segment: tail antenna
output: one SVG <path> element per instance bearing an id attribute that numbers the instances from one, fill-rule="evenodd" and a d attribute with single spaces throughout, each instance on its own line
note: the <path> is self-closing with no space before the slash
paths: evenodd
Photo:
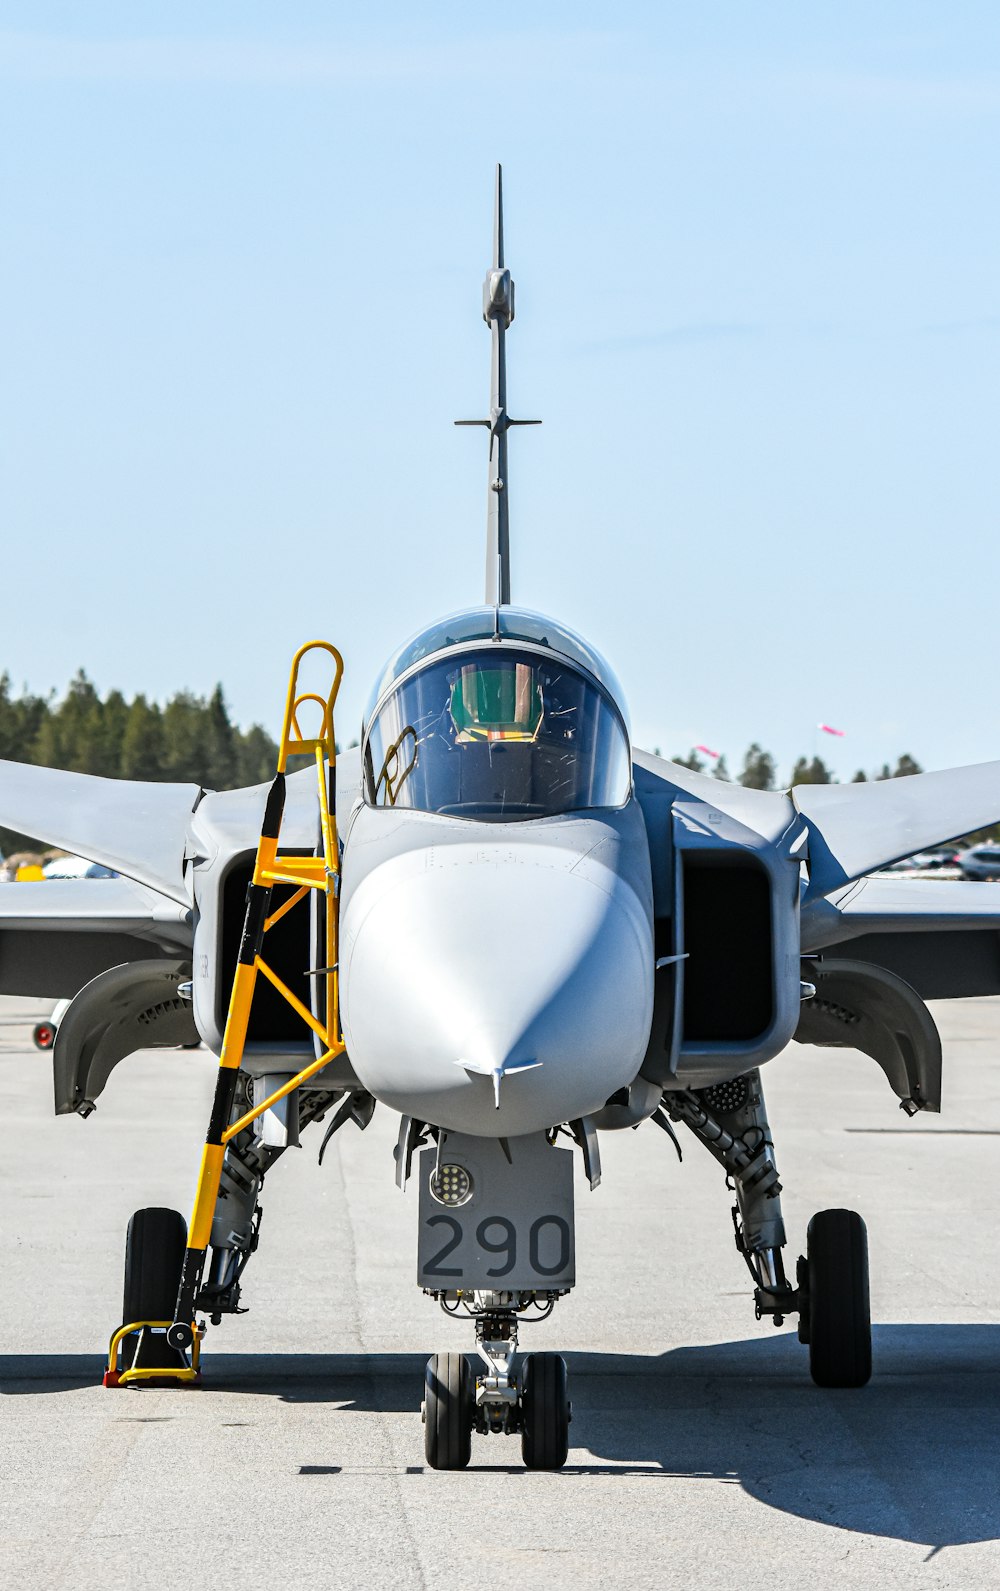
<path id="1" fill-rule="evenodd" d="M 491 388 L 489 419 L 456 421 L 455 425 L 484 426 L 490 431 L 486 576 L 485 600 L 487 605 L 500 606 L 510 604 L 510 576 L 507 432 L 511 426 L 541 424 L 536 420 L 514 420 L 507 415 L 505 336 L 514 318 L 514 283 L 504 261 L 502 169 L 499 163 L 496 168 L 493 245 L 493 261 L 483 285 L 483 317 L 491 332 Z"/>

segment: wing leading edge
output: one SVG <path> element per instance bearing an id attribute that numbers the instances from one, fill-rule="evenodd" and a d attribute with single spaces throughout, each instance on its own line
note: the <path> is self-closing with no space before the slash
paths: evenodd
<path id="1" fill-rule="evenodd" d="M 801 785 L 791 792 L 792 801 L 809 826 L 809 885 L 806 900 L 828 895 L 864 875 L 908 855 L 1000 821 L 1000 762 L 987 763 L 887 780 L 845 785 Z"/>
<path id="2" fill-rule="evenodd" d="M 692 771 L 638 750 L 632 757 L 640 799 L 659 782 L 665 791 L 683 792 L 723 811 L 774 842 L 781 836 L 790 844 L 797 829 L 808 828 L 807 852 L 810 882 L 804 901 L 814 902 L 901 858 L 1000 821 L 1000 761 L 893 779 L 846 785 L 799 785 L 789 792 L 760 792 Z"/>
<path id="3" fill-rule="evenodd" d="M 0 760 L 0 824 L 105 865 L 179 903 L 190 903 L 183 875 L 185 842 L 191 817 L 203 793 L 198 785 L 117 780 Z"/>

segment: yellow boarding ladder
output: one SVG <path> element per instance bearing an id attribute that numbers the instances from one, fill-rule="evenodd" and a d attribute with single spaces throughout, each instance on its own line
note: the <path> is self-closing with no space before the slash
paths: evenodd
<path id="1" fill-rule="evenodd" d="M 338 930 L 340 873 L 335 808 L 336 747 L 334 733 L 334 708 L 343 672 L 342 656 L 330 642 L 309 641 L 295 653 L 290 674 L 276 774 L 267 798 L 225 1028 L 214 1101 L 203 1152 L 173 1321 L 167 1326 L 166 1341 L 183 1355 L 197 1343 L 195 1313 L 219 1190 L 226 1144 L 275 1103 L 288 1095 L 344 1051 L 339 1015 Z M 322 1042 L 322 1054 L 262 1101 L 232 1122 L 238 1071 L 243 1055 L 257 975 L 262 974 Z M 265 935 L 277 922 L 315 891 L 325 894 L 326 956 L 326 1022 L 319 1021 L 267 964 L 262 954 Z M 316 767 L 323 854 L 304 858 L 280 853 L 279 844 L 285 797 L 285 776 L 289 757 L 312 754 Z M 335 669 L 328 696 L 298 691 L 298 676 L 303 657 L 316 650 L 329 654 Z M 321 711 L 320 733 L 313 738 L 302 735 L 299 713 L 307 702 Z M 292 885 L 294 893 L 271 914 L 271 892 L 275 884 Z M 177 1373 L 179 1379 L 191 1378 L 190 1368 Z"/>

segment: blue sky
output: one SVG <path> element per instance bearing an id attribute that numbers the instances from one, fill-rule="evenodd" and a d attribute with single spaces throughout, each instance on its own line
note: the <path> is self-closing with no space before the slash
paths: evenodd
<path id="1" fill-rule="evenodd" d="M 484 410 L 489 365 L 479 286 L 489 258 L 492 163 L 505 162 L 508 257 L 519 291 L 509 350 L 511 410 L 545 422 L 510 442 L 514 598 L 572 623 L 606 652 L 626 686 L 637 742 L 672 752 L 704 740 L 737 762 L 753 737 L 788 762 L 817 748 L 818 719 L 848 731 L 820 746 L 844 777 L 906 750 L 933 768 L 1000 756 L 997 696 L 1000 365 L 1000 9 L 988 4 L 513 4 L 503 8 L 237 4 L 8 4 L 0 7 L 0 296 L 3 324 L 0 388 L 1 665 L 35 690 L 61 689 L 81 664 L 101 686 L 165 695 L 222 681 L 239 722 L 277 723 L 290 651 L 313 633 L 335 640 L 348 662 L 338 730 L 349 740 L 380 661 L 412 629 L 481 597 L 485 507 L 484 438 L 450 423 Z"/>

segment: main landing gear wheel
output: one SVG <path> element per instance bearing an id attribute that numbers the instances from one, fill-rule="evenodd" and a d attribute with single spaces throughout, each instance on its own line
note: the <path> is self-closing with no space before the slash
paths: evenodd
<path id="1" fill-rule="evenodd" d="M 864 1220 L 854 1210 L 832 1209 L 817 1213 L 809 1224 L 807 1236 L 807 1258 L 799 1273 L 807 1291 L 807 1331 L 802 1333 L 809 1346 L 810 1370 L 813 1381 L 823 1387 L 862 1387 L 870 1379 L 872 1367 L 867 1236 Z"/>
<path id="2" fill-rule="evenodd" d="M 183 1216 L 174 1210 L 163 1208 L 148 1208 L 137 1211 L 129 1220 L 126 1241 L 123 1314 L 123 1324 L 152 1320 L 172 1320 L 174 1313 L 187 1238 L 187 1228 Z M 143 1334 L 142 1364 L 146 1368 L 176 1369 L 185 1362 L 183 1356 L 167 1345 L 164 1337 Z M 120 1350 L 122 1370 L 132 1367 L 139 1337 L 131 1336 L 123 1339 Z"/>
<path id="3" fill-rule="evenodd" d="M 428 1464 L 434 1469 L 445 1470 L 459 1469 L 467 1466 L 471 1456 L 471 1438 L 475 1415 L 475 1400 L 470 1365 L 464 1354 L 440 1353 L 431 1357 L 426 1367 L 423 1415 L 425 1430 L 425 1453 Z"/>
<path id="4" fill-rule="evenodd" d="M 567 1367 L 561 1355 L 553 1353 L 535 1353 L 525 1359 L 522 1398 L 522 1458 L 528 1469 L 559 1469 L 565 1464 L 568 1453 L 568 1430 L 571 1416 L 567 1390 Z"/>

